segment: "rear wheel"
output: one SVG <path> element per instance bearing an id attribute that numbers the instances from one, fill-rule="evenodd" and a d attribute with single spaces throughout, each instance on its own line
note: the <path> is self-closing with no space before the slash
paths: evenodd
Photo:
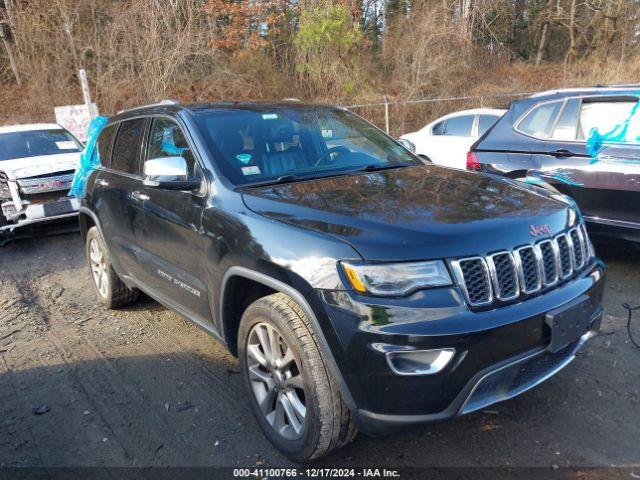
<path id="1" fill-rule="evenodd" d="M 94 226 L 89 229 L 86 236 L 86 254 L 94 287 L 100 302 L 110 309 L 121 307 L 136 300 L 139 294 L 138 290 L 134 288 L 129 288 L 117 275 L 111 264 L 110 258 L 104 244 L 97 227 Z"/>
<path id="2" fill-rule="evenodd" d="M 327 368 L 325 358 L 318 346 L 315 335 L 302 309 L 289 297 L 280 292 L 258 300 L 249 306 L 242 317 L 239 332 L 239 354 L 242 372 L 253 412 L 264 433 L 274 446 L 290 458 L 297 461 L 305 461 L 321 457 L 351 441 L 357 433 L 357 428 L 349 410 L 343 400 L 336 382 Z"/>

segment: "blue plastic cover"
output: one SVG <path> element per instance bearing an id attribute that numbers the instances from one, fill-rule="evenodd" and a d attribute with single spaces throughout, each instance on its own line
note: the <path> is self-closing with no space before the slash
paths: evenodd
<path id="1" fill-rule="evenodd" d="M 638 100 L 631 110 L 627 118 L 623 121 L 615 126 L 611 131 L 600 133 L 596 127 L 591 129 L 587 143 L 587 150 L 592 158 L 590 162 L 592 164 L 600 161 L 600 153 L 603 149 L 605 143 L 636 143 L 640 141 L 640 132 L 638 127 L 640 126 L 640 100 Z M 631 123 L 633 127 L 629 129 Z"/>
<path id="2" fill-rule="evenodd" d="M 101 130 L 107 122 L 108 117 L 98 116 L 91 121 L 88 128 L 87 135 L 88 140 L 80 157 L 80 164 L 75 173 L 71 188 L 68 194 L 70 196 L 74 196 L 81 199 L 85 194 L 86 182 L 89 175 L 100 163 L 96 148 L 97 138 Z"/>

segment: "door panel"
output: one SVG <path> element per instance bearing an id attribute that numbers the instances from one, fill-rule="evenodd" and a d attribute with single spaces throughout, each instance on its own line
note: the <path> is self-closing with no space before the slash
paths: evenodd
<path id="1" fill-rule="evenodd" d="M 199 193 L 149 187 L 140 182 L 132 193 L 137 202 L 144 210 L 144 228 L 140 229 L 142 237 L 139 242 L 141 249 L 138 255 L 143 266 L 140 279 L 166 299 L 201 319 L 211 322 L 211 312 L 209 307 L 205 276 L 203 245 L 201 224 L 203 208 L 207 198 Z M 196 164 L 194 156 L 179 126 L 171 118 L 157 117 L 152 121 L 148 138 L 145 158 L 152 159 L 181 155 L 187 163 L 190 177 L 203 178 Z"/>
<path id="2" fill-rule="evenodd" d="M 135 225 L 140 221 L 143 211 L 131 202 L 130 195 L 133 179 L 127 176 L 108 170 L 100 170 L 97 174 L 93 196 L 94 205 L 101 225 L 101 230 L 115 266 L 120 275 L 133 275 L 138 269 L 135 253 L 136 247 Z"/>
<path id="3" fill-rule="evenodd" d="M 138 191 L 142 197 L 145 218 L 144 239 L 140 242 L 144 249 L 139 253 L 143 267 L 142 280 L 171 301 L 204 318 L 210 320 L 207 291 L 204 281 L 203 247 L 201 229 L 203 199 L 190 192 L 166 190 L 141 186 Z"/>

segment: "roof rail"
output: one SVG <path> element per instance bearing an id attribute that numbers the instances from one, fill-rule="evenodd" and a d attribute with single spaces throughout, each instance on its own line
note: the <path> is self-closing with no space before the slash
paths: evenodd
<path id="1" fill-rule="evenodd" d="M 619 90 L 623 91 L 632 89 L 640 86 L 640 84 L 630 84 L 626 85 L 600 85 L 583 87 L 565 88 L 561 88 L 548 90 L 536 93 L 530 96 L 529 98 L 535 98 L 552 94 L 562 93 L 581 92 L 583 91 L 588 92 L 596 92 L 601 90 L 605 90 L 614 91 Z"/>
<path id="2" fill-rule="evenodd" d="M 126 112 L 144 108 L 156 106 L 171 105 L 178 105 L 181 103 L 177 100 L 169 99 L 165 99 L 155 103 L 147 104 L 129 108 L 123 109 L 117 112 L 119 114 Z"/>

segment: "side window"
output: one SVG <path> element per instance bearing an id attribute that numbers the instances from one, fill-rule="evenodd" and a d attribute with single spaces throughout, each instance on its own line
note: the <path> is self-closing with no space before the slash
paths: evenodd
<path id="1" fill-rule="evenodd" d="M 539 105 L 529 112 L 522 121 L 520 121 L 517 127 L 520 131 L 538 138 L 545 139 L 549 138 L 556 118 L 564 101 L 556 101 Z"/>
<path id="2" fill-rule="evenodd" d="M 478 136 L 482 136 L 486 131 L 498 121 L 500 117 L 492 115 L 479 115 L 478 128 Z"/>
<path id="3" fill-rule="evenodd" d="M 108 125 L 102 129 L 98 137 L 97 144 L 97 148 L 98 158 L 101 165 L 108 167 L 110 166 L 112 146 L 113 142 L 113 137 L 117 129 L 117 125 Z"/>
<path id="4" fill-rule="evenodd" d="M 443 135 L 452 136 L 471 136 L 471 132 L 475 116 L 473 115 L 464 115 L 462 116 L 449 118 L 445 122 Z"/>
<path id="5" fill-rule="evenodd" d="M 592 129 L 596 128 L 600 134 L 606 134 L 630 118 L 633 108 L 637 103 L 633 101 L 596 101 L 584 99 L 580 109 L 578 127 L 578 139 L 583 140 L 589 137 Z M 628 141 L 636 140 L 630 138 Z"/>
<path id="6" fill-rule="evenodd" d="M 192 152 L 189 147 L 183 132 L 179 125 L 172 120 L 167 118 L 154 118 L 150 132 L 146 160 L 176 156 L 180 156 L 184 158 L 187 164 L 189 177 L 198 177 L 195 159 Z"/>
<path id="7" fill-rule="evenodd" d="M 432 135 L 443 135 L 444 133 L 444 131 L 445 121 L 441 121 L 432 127 Z"/>
<path id="8" fill-rule="evenodd" d="M 557 123 L 552 136 L 553 139 L 562 140 L 574 140 L 577 138 L 578 114 L 580 103 L 579 99 L 570 99 L 566 104 Z"/>
<path id="9" fill-rule="evenodd" d="M 113 149 L 111 168 L 124 173 L 139 175 L 139 162 L 142 139 L 144 134 L 146 119 L 141 118 L 122 122 L 118 131 Z"/>

